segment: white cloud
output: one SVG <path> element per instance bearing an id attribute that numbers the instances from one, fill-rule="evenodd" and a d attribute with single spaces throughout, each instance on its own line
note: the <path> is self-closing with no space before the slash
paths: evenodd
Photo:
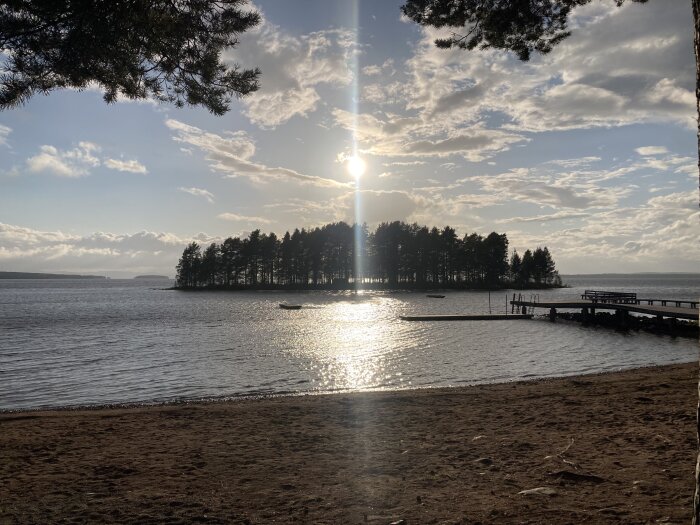
<path id="1" fill-rule="evenodd" d="M 11 132 L 12 131 L 10 127 L 0 124 L 0 145 L 6 145 L 7 143 L 7 138 Z"/>
<path id="2" fill-rule="evenodd" d="M 255 216 L 247 216 L 234 213 L 227 212 L 227 213 L 218 214 L 218 218 L 229 221 L 236 222 L 241 222 L 255 224 L 271 224 L 275 222 L 269 219 L 264 218 Z"/>
<path id="3" fill-rule="evenodd" d="M 90 175 L 92 169 L 101 166 L 118 171 L 144 174 L 148 172 L 145 166 L 135 160 L 125 160 L 109 158 L 100 158 L 101 147 L 91 142 L 81 141 L 76 148 L 62 150 L 50 145 L 44 145 L 40 147 L 40 152 L 26 160 L 26 169 L 32 173 L 39 173 L 46 172 L 61 177 L 76 178 Z M 13 172 L 18 174 L 21 170 L 14 167 Z"/>
<path id="4" fill-rule="evenodd" d="M 564 220 L 584 218 L 590 216 L 590 213 L 566 211 L 561 211 L 552 214 L 533 216 L 514 217 L 497 221 L 501 224 L 518 223 L 536 222 L 540 223 Z"/>
<path id="5" fill-rule="evenodd" d="M 174 140 L 196 147 L 205 153 L 210 166 L 213 170 L 223 173 L 229 178 L 244 177 L 249 178 L 252 182 L 265 183 L 274 180 L 289 181 L 321 187 L 342 188 L 350 187 L 350 183 L 341 183 L 335 180 L 301 173 L 287 168 L 277 167 L 270 167 L 253 161 L 252 158 L 256 150 L 254 141 L 244 132 L 228 133 L 224 136 L 208 132 L 169 118 L 164 124 L 175 133 Z"/>
<path id="6" fill-rule="evenodd" d="M 499 152 L 508 150 L 512 144 L 528 140 L 524 136 L 506 131 L 487 129 L 481 126 L 474 126 L 468 129 L 449 129 L 434 123 L 431 119 L 427 121 L 419 117 L 401 117 L 393 115 L 376 115 L 362 114 L 356 116 L 351 112 L 336 108 L 333 115 L 337 124 L 353 132 L 361 142 L 361 151 L 373 155 L 392 157 L 446 157 L 458 155 L 475 162 L 489 158 Z"/>
<path id="7" fill-rule="evenodd" d="M 583 220 L 583 226 L 557 231 L 555 236 L 545 230 L 540 234 L 530 234 L 523 232 L 513 232 L 510 236 L 515 246 L 548 245 L 559 265 L 572 271 L 588 273 L 593 267 L 598 271 L 619 271 L 620 265 L 624 265 L 626 271 L 640 271 L 656 268 L 668 271 L 697 271 L 697 262 L 700 258 L 700 231 L 697 226 L 700 220 L 700 214 L 697 210 L 697 190 L 679 192 L 653 197 L 645 203 L 635 207 L 624 207 L 598 212 Z"/>
<path id="8" fill-rule="evenodd" d="M 692 67 L 692 14 L 688 3 L 651 2 L 643 6 L 629 1 L 621 9 L 609 2 L 592 4 L 574 10 L 571 35 L 546 56 L 536 56 L 525 64 L 510 54 L 497 50 L 447 50 L 435 48 L 434 41 L 443 30 L 422 29 L 422 37 L 405 65 L 405 76 L 394 81 L 390 91 L 387 81 L 364 86 L 363 99 L 378 105 L 379 110 L 353 117 L 340 109 L 333 112 L 336 124 L 347 129 L 356 129 L 364 152 L 387 156 L 459 154 L 470 160 L 482 160 L 505 150 L 512 144 L 525 139 L 523 133 L 619 126 L 647 122 L 670 122 L 693 127 L 695 116 Z M 500 138 L 484 136 L 487 131 L 505 133 Z M 481 149 L 480 141 L 490 142 L 492 149 Z M 401 112 L 396 109 L 397 100 L 402 105 Z M 369 73 L 377 73 L 379 68 L 371 68 Z M 497 114 L 496 125 L 490 118 Z"/>
<path id="9" fill-rule="evenodd" d="M 260 90 L 242 99 L 246 115 L 255 124 L 263 128 L 274 128 L 286 122 L 295 116 L 306 116 L 315 111 L 321 98 L 317 90 L 320 85 L 346 86 L 354 79 L 350 60 L 357 50 L 353 31 L 341 29 L 331 29 L 298 36 L 293 36 L 264 18 L 258 28 L 241 35 L 239 47 L 224 55 L 224 60 L 241 64 L 247 67 L 258 67 L 261 71 Z"/>
<path id="10" fill-rule="evenodd" d="M 547 164 L 564 167 L 565 168 L 576 168 L 586 166 L 603 160 L 599 157 L 595 156 L 586 156 L 586 157 L 567 159 L 560 159 L 548 161 L 543 164 Z"/>
<path id="11" fill-rule="evenodd" d="M 376 76 L 380 74 L 382 70 L 380 65 L 370 65 L 363 67 L 361 71 L 366 76 Z"/>
<path id="12" fill-rule="evenodd" d="M 413 161 L 394 161 L 381 164 L 386 167 L 397 167 L 416 166 L 425 165 L 427 162 L 419 160 L 415 160 Z"/>
<path id="13" fill-rule="evenodd" d="M 462 179 L 463 183 L 468 181 L 477 183 L 483 191 L 499 198 L 501 202 L 516 201 L 532 203 L 540 206 L 545 205 L 555 208 L 586 209 L 593 207 L 608 207 L 615 206 L 621 198 L 629 194 L 630 189 L 622 187 L 603 187 L 586 180 L 574 181 L 535 169 L 519 168 L 505 173 L 493 175 L 477 175 Z"/>
<path id="14" fill-rule="evenodd" d="M 380 75 L 384 73 L 390 76 L 394 75 L 396 72 L 394 68 L 394 59 L 388 59 L 381 65 L 377 64 L 369 65 L 362 68 L 361 72 L 366 76 L 376 76 Z"/>
<path id="15" fill-rule="evenodd" d="M 89 175 L 90 169 L 99 165 L 101 161 L 93 154 L 100 151 L 100 147 L 95 144 L 88 142 L 79 142 L 78 147 L 68 150 L 60 150 L 53 146 L 47 145 L 41 146 L 40 153 L 32 157 L 28 158 L 26 163 L 29 171 L 34 173 L 47 172 L 62 177 L 75 178 Z"/>
<path id="16" fill-rule="evenodd" d="M 148 173 L 148 171 L 144 165 L 140 163 L 136 160 L 132 160 L 124 161 L 126 160 L 108 158 L 104 162 L 105 167 L 119 171 L 144 174 Z"/>
<path id="17" fill-rule="evenodd" d="M 464 132 L 459 132 L 445 139 L 433 141 L 427 140 L 419 140 L 403 144 L 402 153 L 408 155 L 445 157 L 458 154 L 469 160 L 476 162 L 488 158 L 495 153 L 508 150 L 511 144 L 527 140 L 522 136 L 494 130 L 477 129 Z"/>
<path id="18" fill-rule="evenodd" d="M 352 223 L 356 221 L 355 210 L 355 199 L 359 198 L 360 220 L 374 226 L 379 222 L 400 220 L 409 221 L 418 213 L 431 206 L 430 202 L 423 197 L 403 191 L 361 190 L 357 196 L 355 192 L 349 192 L 333 201 L 332 205 L 335 210 L 336 220 L 342 220 Z"/>
<path id="19" fill-rule="evenodd" d="M 107 274 L 114 275 L 154 273 L 174 276 L 174 268 L 185 246 L 192 241 L 205 245 L 212 242 L 221 242 L 222 239 L 201 233 L 191 237 L 182 237 L 169 233 L 143 231 L 130 234 L 119 234 L 99 232 L 88 235 L 76 235 L 58 231 L 45 231 L 14 225 L 0 223 L 0 266 L 9 271 L 24 271 Z"/>
<path id="20" fill-rule="evenodd" d="M 669 153 L 668 148 L 661 146 L 644 146 L 646 147 L 641 147 L 634 149 L 638 154 L 644 156 L 648 156 L 661 155 Z"/>
<path id="21" fill-rule="evenodd" d="M 389 105 L 398 105 L 405 103 L 407 86 L 404 82 L 396 81 L 391 82 L 387 82 L 368 84 L 362 85 L 362 100 L 368 102 L 384 106 Z"/>
<path id="22" fill-rule="evenodd" d="M 205 198 L 208 202 L 213 203 L 214 201 L 214 195 L 210 192 L 204 189 L 193 187 L 179 187 L 178 190 L 192 195 Z"/>
<path id="23" fill-rule="evenodd" d="M 435 202 L 424 195 L 401 190 L 363 190 L 358 193 L 349 191 L 337 197 L 322 201 L 315 201 L 306 199 L 292 198 L 268 204 L 263 207 L 272 214 L 287 216 L 291 219 L 280 219 L 276 222 L 289 225 L 287 229 L 304 226 L 308 227 L 319 226 L 336 221 L 345 221 L 349 223 L 364 222 L 371 226 L 380 222 L 400 220 L 409 221 L 425 221 L 432 222 L 431 215 L 437 208 Z M 356 208 L 356 198 L 359 199 L 359 218 L 355 216 Z"/>

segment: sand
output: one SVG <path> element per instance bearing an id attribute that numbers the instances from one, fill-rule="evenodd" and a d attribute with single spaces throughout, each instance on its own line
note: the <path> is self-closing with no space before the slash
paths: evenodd
<path id="1" fill-rule="evenodd" d="M 150 407 L 13 413 L 0 414 L 0 523 L 343 523 L 519 523 L 688 523 L 691 516 L 696 443 L 695 422 L 697 363 L 564 379 L 435 390 L 307 396 Z"/>

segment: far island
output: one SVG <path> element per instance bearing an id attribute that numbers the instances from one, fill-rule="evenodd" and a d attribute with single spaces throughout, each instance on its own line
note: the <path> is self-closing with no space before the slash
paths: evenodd
<path id="1" fill-rule="evenodd" d="M 219 244 L 213 243 L 203 250 L 194 241 L 185 248 L 176 268 L 176 288 L 184 290 L 282 290 L 315 290 L 396 289 L 413 290 L 438 289 L 460 289 L 547 288 L 563 286 L 547 246 L 525 251 L 522 256 L 515 251 L 509 254 L 507 234 L 493 232 L 485 236 L 473 233 L 460 237 L 449 225 L 441 229 L 396 221 L 381 224 L 371 233 L 365 225 L 338 222 L 311 229 L 288 231 L 280 238 L 274 233 L 265 234 L 256 228 L 247 238 L 229 237 Z"/>
<path id="2" fill-rule="evenodd" d="M 172 280 L 170 277 L 162 275 L 140 275 L 133 278 L 136 280 Z"/>

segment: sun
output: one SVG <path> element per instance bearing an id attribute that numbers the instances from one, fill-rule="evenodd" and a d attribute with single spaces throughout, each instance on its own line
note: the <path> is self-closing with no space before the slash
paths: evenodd
<path id="1" fill-rule="evenodd" d="M 350 175 L 352 175 L 355 179 L 359 179 L 365 172 L 366 168 L 366 164 L 364 160 L 358 156 L 352 156 L 347 159 L 346 164 L 347 169 Z"/>

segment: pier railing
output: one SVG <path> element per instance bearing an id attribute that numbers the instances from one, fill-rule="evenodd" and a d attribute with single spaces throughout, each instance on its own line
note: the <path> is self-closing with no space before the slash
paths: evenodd
<path id="1" fill-rule="evenodd" d="M 665 299 L 638 299 L 636 304 L 641 304 L 654 305 L 658 303 L 662 306 L 671 306 L 682 307 L 687 304 L 691 308 L 697 309 L 700 301 L 687 300 Z"/>
<path id="2" fill-rule="evenodd" d="M 615 292 L 596 290 L 585 290 L 580 298 L 590 300 L 595 303 L 635 304 L 639 305 L 644 304 L 652 306 L 658 304 L 662 306 L 669 306 L 682 307 L 686 306 L 697 309 L 700 301 L 694 300 L 690 300 L 638 298 L 636 293 L 619 292 Z"/>
<path id="3" fill-rule="evenodd" d="M 586 290 L 581 296 L 582 299 L 587 299 L 594 302 L 605 303 L 632 304 L 638 304 L 637 293 L 615 292 L 596 290 Z"/>

